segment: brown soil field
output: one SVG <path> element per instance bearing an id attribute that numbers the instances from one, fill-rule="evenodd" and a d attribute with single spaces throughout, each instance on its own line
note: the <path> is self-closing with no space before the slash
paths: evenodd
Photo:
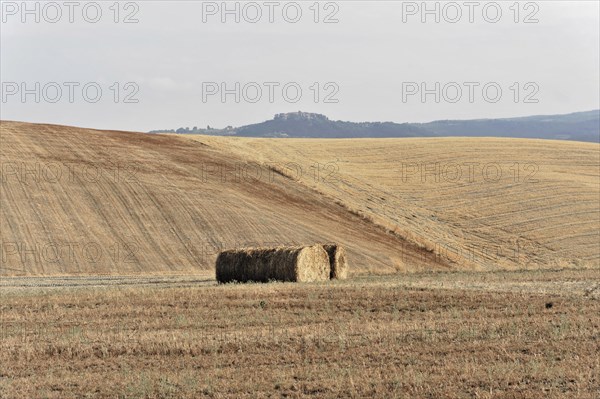
<path id="1" fill-rule="evenodd" d="M 600 390 L 600 145 L 586 143 L 496 139 L 288 140 L 146 134 L 4 121 L 0 122 L 0 398 L 253 398 L 257 397 L 510 398 L 599 398 Z M 300 245 L 335 242 L 346 247 L 351 279 L 318 283 L 216 284 L 213 264 L 220 249 L 278 245 Z"/>
<path id="2" fill-rule="evenodd" d="M 295 180 L 310 187 L 362 217 L 409 241 L 429 250 L 458 270 L 526 269 L 580 267 L 600 268 L 600 148 L 599 144 L 545 140 L 488 138 L 326 139 L 256 139 L 187 135 L 190 139 L 226 149 L 261 165 L 273 165 Z M 400 269 L 411 269 L 409 264 L 401 264 Z"/>
<path id="3" fill-rule="evenodd" d="M 355 273 L 389 273 L 408 263 L 411 270 L 448 270 L 449 265 L 429 252 L 351 212 L 312 189 L 268 169 L 259 177 L 251 179 L 252 164 L 228 150 L 174 136 L 84 129 L 71 127 L 2 121 L 0 128 L 2 174 L 0 196 L 1 257 L 0 276 L 28 275 L 170 274 L 214 272 L 214 262 L 219 250 L 227 248 L 338 242 L 346 247 L 354 264 L 351 271 Z"/>
<path id="4" fill-rule="evenodd" d="M 180 280 L 172 285 L 79 287 L 45 288 L 3 287 L 0 310 L 2 316 L 0 349 L 0 398 L 153 398 L 298 397 L 465 398 L 596 398 L 600 397 L 600 272 L 596 270 L 535 271 L 475 273 L 419 273 L 406 275 L 357 277 L 352 280 L 305 284 L 282 283 L 231 285 Z"/>
<path id="5" fill-rule="evenodd" d="M 582 268 L 600 268 L 600 148 L 597 144 L 517 139 L 376 139 L 366 140 L 272 139 L 246 139 L 226 137 L 156 135 L 4 121 L 0 125 L 1 160 L 0 221 L 0 272 L 1 276 L 197 274 L 213 271 L 217 252 L 228 248 L 337 242 L 348 248 L 351 275 L 420 271 Z"/>

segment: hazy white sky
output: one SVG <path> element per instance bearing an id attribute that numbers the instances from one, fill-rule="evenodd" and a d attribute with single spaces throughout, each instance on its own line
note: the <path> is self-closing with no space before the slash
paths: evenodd
<path id="1" fill-rule="evenodd" d="M 237 126 L 269 119 L 276 113 L 300 110 L 325 114 L 335 120 L 416 122 L 444 119 L 461 119 L 563 113 L 600 108 L 599 87 L 600 10 L 598 1 L 476 2 L 427 2 L 428 14 L 420 2 L 390 1 L 285 1 L 227 2 L 228 13 L 224 12 L 222 2 L 181 1 L 95 2 L 27 2 L 28 14 L 20 2 L 2 1 L 1 53 L 2 119 L 55 123 L 90 127 L 143 131 L 184 126 Z"/>

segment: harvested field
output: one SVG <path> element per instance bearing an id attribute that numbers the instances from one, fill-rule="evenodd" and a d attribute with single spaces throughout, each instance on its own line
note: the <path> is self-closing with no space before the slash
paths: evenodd
<path id="1" fill-rule="evenodd" d="M 257 139 L 214 137 L 187 135 L 189 139 L 233 152 L 256 163 L 271 165 L 293 180 L 310 187 L 354 213 L 428 250 L 438 258 L 447 261 L 457 270 L 477 270 L 600 267 L 600 145 L 591 143 L 523 139 L 477 138 L 333 139 Z"/>
<path id="2" fill-rule="evenodd" d="M 600 391 L 600 363 L 597 354 L 600 349 L 600 303 L 593 287 L 600 287 L 600 273 L 596 270 L 514 272 L 421 274 L 381 277 L 360 277 L 353 280 L 306 284 L 285 283 L 172 287 L 165 286 L 2 289 L 0 308 L 2 324 L 0 347 L 0 398 L 78 398 L 90 393 L 92 397 L 167 398 L 230 397 L 376 397 L 447 398 L 470 397 L 493 398 L 597 398 Z"/>
<path id="3" fill-rule="evenodd" d="M 0 397 L 5 398 L 141 398 L 258 397 L 565 398 L 597 399 L 600 395 L 600 279 L 598 235 L 599 145 L 521 140 L 470 139 L 318 141 L 306 140 L 246 140 L 210 137 L 181 137 L 2 122 L 2 174 L 0 196 Z M 309 283 L 235 284 L 219 285 L 214 278 L 214 259 L 223 248 L 301 245 L 308 242 L 335 242 L 348 251 L 351 279 Z M 505 169 L 512 160 L 537 164 L 536 182 L 501 178 L 496 181 L 451 182 L 405 175 L 396 174 L 404 161 L 496 163 Z M 343 277 L 342 251 L 332 252 L 336 277 Z M 287 164 L 311 173 L 309 181 L 292 175 Z M 266 165 L 267 176 L 248 176 Z M 328 273 L 330 256 L 320 247 Z M 339 169 L 324 167 L 334 156 Z"/>
<path id="4" fill-rule="evenodd" d="M 510 139 L 402 139 L 344 140 L 246 139 L 225 137 L 154 135 L 2 121 L 0 125 L 2 170 L 0 197 L 0 276 L 43 275 L 145 274 L 150 273 L 191 274 L 214 270 L 216 256 L 223 248 L 289 246 L 312 242 L 335 242 L 347 248 L 352 275 L 418 271 L 584 268 L 600 268 L 600 145 L 587 143 Z M 458 165 L 462 165 L 462 176 L 449 174 Z"/>
<path id="5" fill-rule="evenodd" d="M 429 253 L 358 216 L 307 187 L 266 169 L 258 169 L 264 173 L 256 178 L 248 177 L 256 166 L 228 150 L 179 137 L 2 121 L 0 125 L 2 173 L 0 181 L 0 276 L 95 275 L 146 275 L 150 273 L 184 274 L 213 273 L 217 253 L 227 248 L 301 245 L 314 242 L 337 242 L 345 246 L 354 263 L 352 273 L 389 273 L 398 270 L 448 270 L 446 262 L 429 257 Z"/>

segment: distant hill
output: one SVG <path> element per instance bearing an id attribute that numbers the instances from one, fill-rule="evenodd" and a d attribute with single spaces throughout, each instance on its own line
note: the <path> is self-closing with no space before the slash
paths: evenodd
<path id="1" fill-rule="evenodd" d="M 498 137 L 531 138 L 581 141 L 590 142 L 600 142 L 600 110 L 581 112 L 563 115 L 533 116 L 516 118 L 471 120 L 461 121 L 438 121 L 416 125 L 438 136 L 461 136 L 478 137 L 485 136 Z"/>
<path id="2" fill-rule="evenodd" d="M 432 136 L 431 132 L 412 124 L 399 124 L 391 122 L 363 122 L 359 123 L 340 121 L 333 121 L 322 115 L 302 112 L 277 114 L 272 120 L 256 124 L 240 127 L 235 130 L 237 136 L 250 137 L 297 137 L 320 138 L 372 138 L 395 137 L 421 137 Z"/>
<path id="3" fill-rule="evenodd" d="M 271 120 L 236 128 L 228 127 L 224 129 L 196 129 L 182 128 L 175 130 L 158 130 L 151 133 L 173 132 L 250 137 L 328 138 L 381 138 L 404 137 L 451 137 L 455 136 L 532 138 L 594 142 L 600 142 L 600 110 L 561 115 L 549 115 L 499 119 L 457 120 L 443 120 L 426 123 L 362 122 L 334 121 L 320 114 L 301 112 L 278 114 Z"/>

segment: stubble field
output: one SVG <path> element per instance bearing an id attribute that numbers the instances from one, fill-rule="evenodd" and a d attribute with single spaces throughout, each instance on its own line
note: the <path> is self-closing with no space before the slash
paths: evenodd
<path id="1" fill-rule="evenodd" d="M 98 282 L 96 287 L 23 288 L 5 278 L 1 306 L 2 321 L 0 398 L 34 398 L 125 397 L 131 398 L 264 397 L 515 398 L 597 398 L 600 394 L 600 273 L 596 270 L 511 272 L 418 274 L 388 277 L 364 277 L 332 284 L 260 284 L 220 286 L 192 279 L 135 286 L 120 286 Z"/>
<path id="2" fill-rule="evenodd" d="M 253 397 L 518 398 L 600 398 L 600 202 L 600 147 L 595 144 L 509 139 L 290 140 L 156 135 L 1 121 L 2 165 L 0 203 L 0 398 L 144 398 Z M 214 280 L 214 258 L 222 248 L 300 244 L 336 241 L 348 249 L 351 279 L 319 284 L 259 284 L 218 286 Z"/>
<path id="3" fill-rule="evenodd" d="M 323 139 L 258 139 L 188 135 L 192 139 L 236 154 L 258 165 L 274 165 L 292 179 L 312 188 L 331 200 L 392 233 L 429 250 L 457 270 L 510 270 L 523 269 L 600 267 L 600 148 L 597 144 L 546 140 L 487 138 Z M 396 266 L 401 271 L 411 270 L 410 262 L 399 261 Z"/>

